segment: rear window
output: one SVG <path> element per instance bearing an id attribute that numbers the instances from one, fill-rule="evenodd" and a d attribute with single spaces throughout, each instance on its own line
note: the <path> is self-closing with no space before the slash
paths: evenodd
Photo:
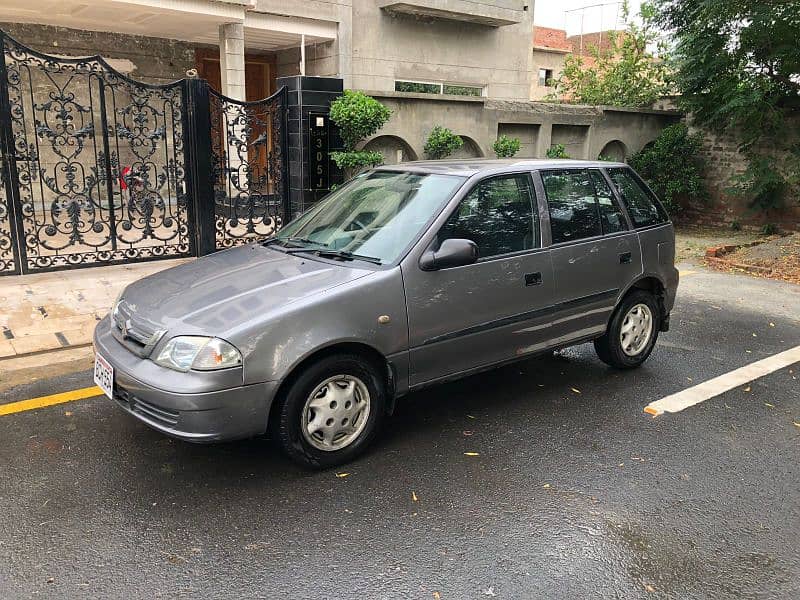
<path id="1" fill-rule="evenodd" d="M 553 244 L 583 239 L 602 235 L 602 228 L 596 200 L 596 191 L 589 170 L 550 170 L 541 172 L 542 179 L 548 203 Z"/>
<path id="2" fill-rule="evenodd" d="M 620 168 L 610 168 L 608 173 L 624 202 L 635 227 L 638 228 L 661 224 L 668 221 L 668 216 L 649 192 L 628 169 Z"/>

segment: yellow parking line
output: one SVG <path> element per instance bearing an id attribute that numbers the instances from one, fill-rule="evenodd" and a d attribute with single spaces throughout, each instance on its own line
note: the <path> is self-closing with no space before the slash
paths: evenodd
<path id="1" fill-rule="evenodd" d="M 680 270 L 679 273 L 681 277 L 692 275 L 697 273 L 697 271 L 693 270 Z"/>
<path id="2" fill-rule="evenodd" d="M 102 390 L 96 386 L 84 388 L 70 391 L 41 397 L 24 400 L 5 404 L 0 404 L 0 416 L 12 414 L 41 408 L 94 397 L 103 394 Z"/>

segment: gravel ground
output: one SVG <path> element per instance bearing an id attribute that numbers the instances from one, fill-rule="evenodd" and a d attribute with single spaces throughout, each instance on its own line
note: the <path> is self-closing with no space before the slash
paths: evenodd
<path id="1" fill-rule="evenodd" d="M 701 262 L 708 247 L 729 244 L 744 244 L 763 238 L 757 232 L 745 231 L 734 231 L 729 228 L 717 228 L 686 225 L 678 225 L 676 229 L 676 262 L 690 261 L 695 263 Z"/>
<path id="2" fill-rule="evenodd" d="M 787 280 L 796 283 L 800 283 L 800 234 L 795 233 L 790 235 L 770 240 L 762 244 L 747 248 L 743 248 L 733 253 L 729 257 L 733 262 L 770 268 L 772 269 L 771 277 Z"/>

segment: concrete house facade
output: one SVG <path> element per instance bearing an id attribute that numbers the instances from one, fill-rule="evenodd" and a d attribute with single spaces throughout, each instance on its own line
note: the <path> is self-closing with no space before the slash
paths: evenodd
<path id="1" fill-rule="evenodd" d="M 531 100 L 541 100 L 552 92 L 552 82 L 560 76 L 563 70 L 566 56 L 572 52 L 572 44 L 567 40 L 566 31 L 558 29 L 539 26 L 535 26 L 533 33 L 532 59 L 534 76 L 531 81 L 530 96 Z"/>
<path id="2" fill-rule="evenodd" d="M 522 139 L 521 157 L 543 156 L 552 143 L 563 143 L 574 158 L 597 158 L 613 142 L 616 158 L 623 158 L 651 141 L 664 125 L 678 118 L 670 111 L 637 111 L 531 103 L 531 98 L 544 97 L 548 88 L 540 85 L 539 70 L 549 68 L 555 76 L 566 47 L 532 41 L 534 0 L 303 0 L 77 0 L 5 0 L 0 6 L 0 27 L 17 40 L 39 51 L 62 56 L 102 55 L 118 70 L 141 81 L 163 83 L 196 72 L 227 96 L 243 100 L 257 100 L 276 92 L 278 77 L 300 75 L 341 78 L 345 88 L 360 89 L 377 97 L 395 111 L 392 120 L 367 146 L 381 151 L 389 163 L 422 158 L 426 135 L 434 125 L 445 125 L 464 138 L 463 156 L 492 156 L 491 143 L 503 133 Z"/>

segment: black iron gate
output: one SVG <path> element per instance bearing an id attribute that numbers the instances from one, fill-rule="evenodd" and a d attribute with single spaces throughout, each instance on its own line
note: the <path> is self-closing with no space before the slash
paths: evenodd
<path id="1" fill-rule="evenodd" d="M 211 90 L 205 80 L 186 79 L 163 85 L 143 84 L 118 73 L 100 57 L 71 59 L 48 56 L 26 47 L 0 32 L 3 59 L 0 65 L 0 275 L 203 254 L 270 235 L 281 225 L 287 212 L 286 93 L 283 89 L 268 99 L 255 102 L 239 102 Z"/>

